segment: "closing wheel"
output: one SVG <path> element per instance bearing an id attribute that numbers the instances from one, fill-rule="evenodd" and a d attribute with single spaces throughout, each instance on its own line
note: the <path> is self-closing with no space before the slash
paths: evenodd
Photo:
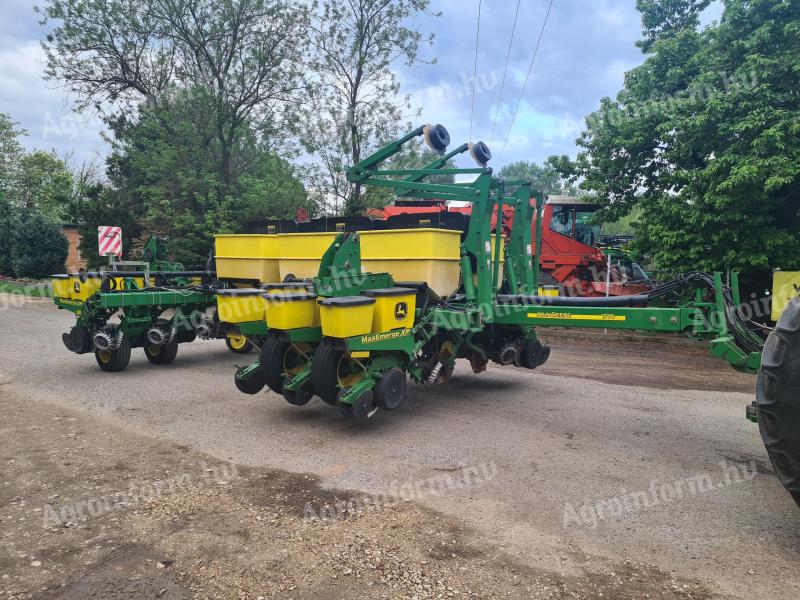
<path id="1" fill-rule="evenodd" d="M 352 358 L 348 352 L 328 345 L 321 345 L 314 354 L 311 370 L 311 379 L 314 391 L 322 400 L 333 406 L 337 405 L 337 399 L 340 389 L 353 386 L 363 378 L 364 369 L 360 362 Z"/>
<path id="2" fill-rule="evenodd" d="M 283 396 L 291 405 L 300 406 L 306 405 L 310 401 L 314 394 L 314 392 L 310 380 L 306 380 L 295 390 L 288 390 L 284 382 Z"/>
<path id="3" fill-rule="evenodd" d="M 118 347 L 112 350 L 107 350 L 95 349 L 95 355 L 97 363 L 102 371 L 113 372 L 119 372 L 124 370 L 129 364 L 131 352 L 131 348 L 127 336 L 123 335 Z"/>
<path id="4" fill-rule="evenodd" d="M 146 342 L 144 348 L 145 355 L 150 363 L 155 364 L 169 364 L 173 362 L 177 355 L 179 342 L 177 338 L 172 338 L 165 344 L 157 345 Z"/>
<path id="5" fill-rule="evenodd" d="M 772 464 L 779 479 L 800 506 L 800 396 L 796 393 L 800 385 L 800 298 L 795 298 L 789 303 L 779 319 L 775 331 L 769 335 L 762 354 L 762 365 L 757 378 L 757 396 L 759 430 Z"/>
<path id="6" fill-rule="evenodd" d="M 245 335 L 235 335 L 226 337 L 226 345 L 231 352 L 238 354 L 248 354 L 252 349 L 252 347 Z"/>
<path id="7" fill-rule="evenodd" d="M 240 375 L 247 367 L 242 367 L 237 370 L 234 377 L 234 383 L 238 390 L 246 394 L 254 395 L 260 392 L 265 386 L 260 370 L 254 372 L 246 379 L 240 379 Z"/>
<path id="8" fill-rule="evenodd" d="M 548 359 L 550 355 L 550 346 L 543 346 L 537 339 L 524 342 L 520 350 L 519 359 L 520 366 L 529 369 L 534 369 L 544 364 Z"/>
<path id="9" fill-rule="evenodd" d="M 293 343 L 271 336 L 263 343 L 260 355 L 260 361 L 262 376 L 265 383 L 274 393 L 284 394 L 283 385 L 287 375 L 290 377 L 298 374 L 308 362 L 312 350 L 311 346 L 305 343 Z"/>
<path id="10" fill-rule="evenodd" d="M 337 405 L 341 414 L 347 418 L 360 419 L 372 417 L 378 409 L 374 402 L 374 395 L 372 390 L 365 390 L 352 405 L 345 403 L 337 399 Z M 347 392 L 345 387 L 337 395 L 339 399 Z"/>
<path id="11" fill-rule="evenodd" d="M 395 367 L 383 373 L 375 388 L 375 396 L 378 406 L 386 410 L 390 411 L 398 409 L 402 404 L 406 397 L 407 387 L 406 374 L 402 369 Z"/>

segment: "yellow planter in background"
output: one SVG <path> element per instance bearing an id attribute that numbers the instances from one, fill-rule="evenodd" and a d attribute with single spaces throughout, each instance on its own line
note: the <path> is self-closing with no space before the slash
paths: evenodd
<path id="1" fill-rule="evenodd" d="M 81 282 L 79 274 L 75 273 L 71 273 L 69 277 L 71 289 L 71 298 L 75 300 L 85 301 L 96 292 L 100 290 L 101 284 L 101 276 L 90 276 L 86 278 L 86 281 Z"/>
<path id="2" fill-rule="evenodd" d="M 249 279 L 264 282 L 276 282 L 280 280 L 278 265 L 278 236 L 262 234 L 225 234 L 215 236 L 215 256 L 217 276 L 223 279 Z"/>
<path id="3" fill-rule="evenodd" d="M 441 296 L 449 295 L 458 288 L 460 280 L 460 248 L 461 232 L 452 230 L 438 229 L 409 229 L 405 230 L 381 230 L 360 232 L 362 265 L 362 272 L 389 272 L 395 281 L 427 282 L 430 288 Z"/>
<path id="4" fill-rule="evenodd" d="M 72 298 L 72 287 L 70 281 L 70 276 L 66 274 L 51 275 L 51 280 L 54 297 L 59 298 L 68 299 Z"/>
<path id="5" fill-rule="evenodd" d="M 371 333 L 373 317 L 376 302 L 374 298 L 363 296 L 348 296 L 335 298 L 324 298 L 319 301 L 322 332 L 324 336 L 339 338 L 346 338 Z"/>
<path id="6" fill-rule="evenodd" d="M 389 288 L 365 291 L 363 295 L 376 299 L 372 324 L 372 333 L 380 333 L 396 329 L 407 329 L 413 326 L 415 316 L 416 290 L 407 288 Z"/>
<path id="7" fill-rule="evenodd" d="M 279 282 L 290 276 L 300 279 L 317 277 L 321 258 L 334 241 L 338 234 L 334 232 L 317 232 L 309 233 L 280 234 L 277 236 L 279 249 Z"/>

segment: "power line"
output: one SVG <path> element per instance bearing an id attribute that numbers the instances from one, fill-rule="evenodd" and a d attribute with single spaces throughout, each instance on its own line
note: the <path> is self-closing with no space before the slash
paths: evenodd
<path id="1" fill-rule="evenodd" d="M 541 29 L 533 55 L 525 78 L 520 96 L 516 106 L 508 132 L 500 154 L 502 157 L 510 137 L 519 108 L 523 99 L 526 87 L 533 68 L 534 63 L 539 50 L 540 46 L 548 21 L 554 1 L 555 0 L 550 0 L 547 12 Z"/>
<path id="2" fill-rule="evenodd" d="M 506 78 L 510 57 L 517 21 L 521 0 L 517 0 L 516 8 L 507 53 L 500 89 L 497 105 L 493 121 L 489 143 L 490 147 L 492 143 L 502 99 L 504 87 L 504 83 Z"/>
<path id="3" fill-rule="evenodd" d="M 475 46 L 475 50 L 473 74 L 472 91 L 471 110 L 470 123 L 469 140 L 472 141 L 473 121 L 474 116 L 475 96 L 476 85 L 479 44 L 480 29 L 481 11 L 482 0 L 479 0 L 478 5 L 478 11 L 477 28 Z"/>

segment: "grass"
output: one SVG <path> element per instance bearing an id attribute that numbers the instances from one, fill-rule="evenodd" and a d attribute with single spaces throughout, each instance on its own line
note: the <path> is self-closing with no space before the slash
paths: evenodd
<path id="1" fill-rule="evenodd" d="M 6 279 L 0 279 L 0 293 L 5 293 L 14 294 L 37 297 L 52 298 L 52 288 L 49 281 L 21 281 Z"/>

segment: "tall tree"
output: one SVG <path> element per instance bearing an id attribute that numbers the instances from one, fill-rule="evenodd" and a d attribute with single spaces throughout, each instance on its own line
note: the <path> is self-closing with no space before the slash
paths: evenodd
<path id="1" fill-rule="evenodd" d="M 533 190 L 546 194 L 577 194 L 577 189 L 564 179 L 556 167 L 556 158 L 550 158 L 542 167 L 534 162 L 518 161 L 503 166 L 497 175 L 503 179 L 522 179 L 531 181 Z"/>
<path id="2" fill-rule="evenodd" d="M 409 65 L 418 64 L 420 44 L 432 42 L 433 36 L 426 36 L 408 26 L 408 20 L 429 9 L 430 0 L 323 0 L 314 4 L 310 33 L 311 55 L 310 66 L 314 76 L 310 100 L 304 113 L 302 142 L 305 148 L 318 161 L 312 185 L 323 195 L 333 199 L 334 207 L 342 205 L 346 214 L 360 214 L 366 209 L 361 186 L 346 181 L 343 172 L 393 137 L 402 121 L 404 106 L 398 96 L 399 84 L 392 68 L 398 61 Z"/>
<path id="3" fill-rule="evenodd" d="M 800 98 L 796 85 L 800 64 L 800 4 L 794 0 L 725 0 L 721 22 L 698 32 L 690 7 L 701 3 L 688 3 L 683 18 L 671 21 L 687 24 L 665 37 L 658 26 L 645 38 L 652 39 L 644 64 L 627 73 L 624 86 L 615 99 L 603 98 L 600 110 L 587 118 L 587 128 L 577 142 L 584 148 L 568 172 L 607 205 L 608 220 L 627 214 L 634 206 L 642 207 L 636 226 L 639 245 L 661 269 L 674 270 L 734 268 L 751 272 L 800 268 Z"/>
<path id="4" fill-rule="evenodd" d="M 233 149 L 241 127 L 250 126 L 273 131 L 279 114 L 296 98 L 295 94 L 302 86 L 300 65 L 300 37 L 305 27 L 304 5 L 284 0 L 89 0 L 46 0 L 43 23 L 53 22 L 54 27 L 43 44 L 47 59 L 47 77 L 65 85 L 78 99 L 77 109 L 94 106 L 110 115 L 115 111 L 130 119 L 142 101 L 156 108 L 164 101 L 168 102 L 176 87 L 207 95 L 212 108 L 206 116 L 211 122 L 211 132 L 219 146 L 218 177 L 224 186 L 235 181 Z"/>
<path id="5" fill-rule="evenodd" d="M 74 190 L 74 179 L 65 162 L 56 156 L 54 152 L 35 151 L 26 155 L 21 159 L 18 180 L 18 189 L 14 196 L 19 206 L 26 211 L 39 213 L 54 221 L 62 221 L 68 213 Z"/>
<path id="6" fill-rule="evenodd" d="M 19 177 L 20 164 L 25 153 L 19 138 L 28 133 L 24 130 L 17 128 L 18 124 L 12 121 L 10 115 L 0 112 L 0 194 L 4 194 L 7 199 L 16 191 Z"/>

